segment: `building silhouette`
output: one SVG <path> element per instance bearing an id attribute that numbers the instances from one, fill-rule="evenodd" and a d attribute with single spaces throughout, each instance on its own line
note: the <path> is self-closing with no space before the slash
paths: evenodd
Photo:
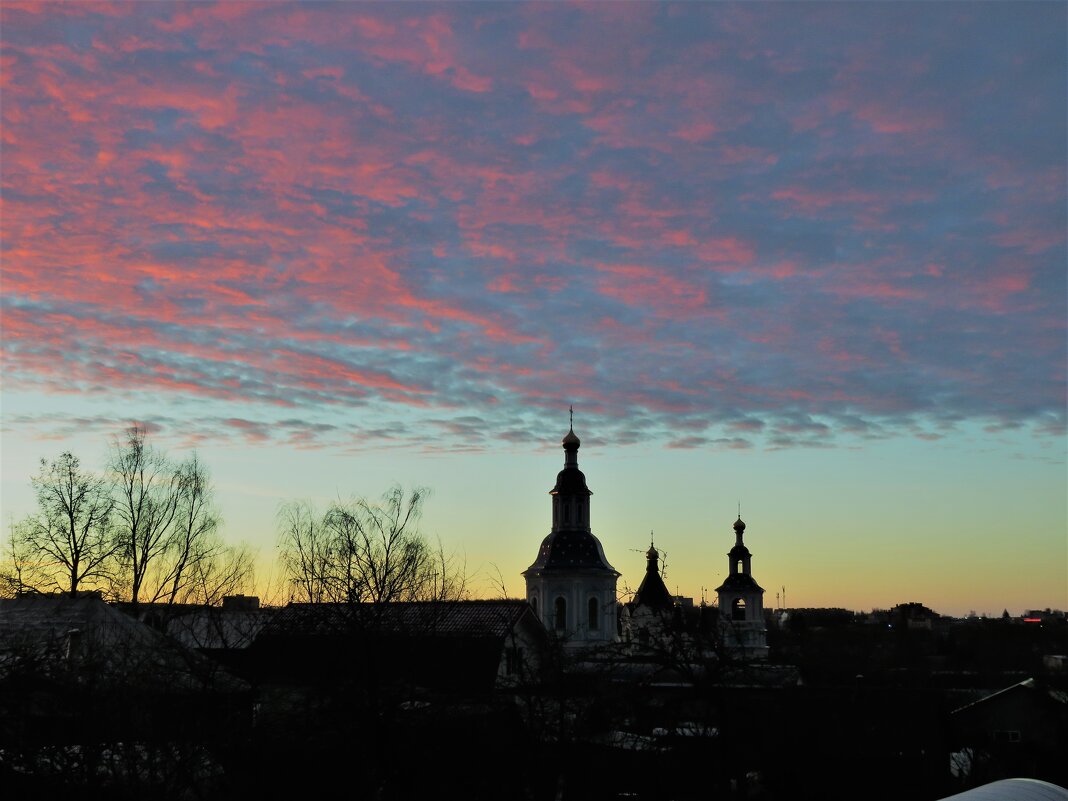
<path id="1" fill-rule="evenodd" d="M 668 628 L 675 623 L 676 601 L 666 586 L 660 574 L 659 561 L 659 553 L 652 541 L 646 554 L 647 564 L 645 574 L 631 601 L 624 606 L 622 614 L 622 632 L 624 640 L 643 646 L 649 645 L 665 635 Z"/>
<path id="2" fill-rule="evenodd" d="M 733 526 L 736 536 L 735 546 L 728 552 L 729 572 L 723 583 L 716 589 L 721 620 L 724 626 L 725 645 L 741 653 L 748 658 L 761 659 L 767 657 L 768 651 L 763 605 L 763 590 L 753 578 L 751 568 L 751 553 L 744 544 L 743 537 L 746 525 L 739 516 Z"/>
<path id="3" fill-rule="evenodd" d="M 650 645 L 668 635 L 680 622 L 676 601 L 664 583 L 659 570 L 659 552 L 652 543 L 646 553 L 647 565 L 645 575 L 631 602 L 621 607 L 616 602 L 618 572 L 609 564 L 600 541 L 593 535 L 590 523 L 590 491 L 578 463 L 579 438 L 571 425 L 562 442 L 566 460 L 550 493 L 552 500 L 552 529 L 541 544 L 536 560 L 524 572 L 527 600 L 544 626 L 573 650 L 622 640 L 639 645 Z M 751 576 L 751 553 L 742 541 L 746 525 L 740 518 L 733 524 L 737 542 L 729 553 L 729 575 L 717 591 L 722 644 L 740 658 L 760 661 L 768 656 L 767 636 L 763 605 L 763 590 Z"/>
<path id="4" fill-rule="evenodd" d="M 617 638 L 616 588 L 619 574 L 606 559 L 601 543 L 592 533 L 590 523 L 590 491 L 578 463 L 579 440 L 572 426 L 562 441 L 566 461 L 550 493 L 552 500 L 552 529 L 541 545 L 535 561 L 524 572 L 527 600 L 547 628 L 555 633 L 569 648 L 582 648 L 593 644 L 614 642 Z"/>

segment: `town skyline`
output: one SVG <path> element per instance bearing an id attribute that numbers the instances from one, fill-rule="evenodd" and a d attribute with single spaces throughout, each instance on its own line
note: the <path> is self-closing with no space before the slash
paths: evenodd
<path id="1" fill-rule="evenodd" d="M 498 573 L 514 598 L 550 524 L 549 498 L 572 403 L 596 536 L 631 590 L 641 579 L 650 530 L 666 556 L 668 588 L 697 600 L 722 580 L 739 502 L 767 607 L 785 584 L 789 605 L 872 609 L 915 600 L 948 615 L 1068 607 L 1066 176 L 1068 93 L 1065 4 L 181 4 L 4 4 L 0 12 L 3 65 L 2 378 L 0 493 L 4 531 L 34 510 L 29 482 L 39 461 L 69 450 L 100 471 L 111 439 L 135 422 L 174 457 L 195 449 L 214 476 L 226 538 L 258 549 L 262 574 L 273 560 L 279 503 L 379 496 L 393 485 L 430 487 L 423 532 L 466 561 L 477 595 L 493 594 Z"/>
<path id="2" fill-rule="evenodd" d="M 744 453 L 752 459 L 739 465 L 737 453 L 721 455 L 722 465 L 703 471 L 681 467 L 670 476 L 647 475 L 640 448 L 614 448 L 586 435 L 579 462 L 592 490 L 591 526 L 612 565 L 622 573 L 619 585 L 621 599 L 635 590 L 643 575 L 650 534 L 663 557 L 666 584 L 673 593 L 715 604 L 714 588 L 727 574 L 726 552 L 734 542 L 733 524 L 739 510 L 747 525 L 747 543 L 753 552 L 754 574 L 765 588 L 767 608 L 838 607 L 862 612 L 916 601 L 949 616 L 1023 614 L 1026 610 L 1065 607 L 1058 597 L 1061 568 L 1055 560 L 1032 565 L 1026 538 L 1006 536 L 997 549 L 996 533 L 1007 529 L 996 513 L 996 496 L 963 510 L 958 504 L 973 496 L 971 485 L 960 485 L 921 521 L 885 491 L 906 492 L 932 503 L 944 485 L 922 486 L 949 461 L 907 475 L 896 488 L 892 470 L 873 468 L 870 451 L 824 452 L 818 466 L 830 478 L 827 490 L 813 497 L 808 489 L 776 484 L 771 492 L 781 503 L 764 511 L 756 504 L 730 500 L 726 491 L 702 496 L 704 478 L 773 473 L 784 479 L 794 470 L 814 469 L 815 459 L 803 452 Z M 551 524 L 549 488 L 563 462 L 558 439 L 530 452 L 507 451 L 499 454 L 408 454 L 389 463 L 431 480 L 406 482 L 397 474 L 381 487 L 429 488 L 422 531 L 462 565 L 474 597 L 499 597 L 502 584 L 509 597 L 524 597 L 521 573 L 532 561 Z M 332 503 L 360 496 L 374 501 L 379 493 L 346 488 L 340 482 L 325 491 L 307 480 L 313 473 L 297 468 L 291 475 L 266 469 L 243 483 L 220 482 L 213 461 L 231 462 L 227 448 L 200 447 L 197 454 L 216 481 L 225 539 L 232 544 L 248 543 L 256 553 L 256 591 L 278 603 L 287 600 L 277 560 L 278 513 L 288 501 L 305 501 L 322 513 Z M 353 482 L 366 487 L 382 467 L 374 456 L 307 451 L 296 454 L 306 468 L 326 460 L 337 466 L 355 466 Z M 977 562 L 960 553 L 968 533 L 1005 560 Z M 854 525 L 849 507 L 834 502 L 860 493 L 874 520 Z M 108 446 L 97 441 L 98 460 L 90 451 L 76 452 L 87 469 L 102 475 Z M 261 536 L 250 536 L 227 521 L 236 507 L 243 518 L 261 521 Z M 148 442 L 176 459 L 188 456 L 157 433 L 148 434 Z M 695 465 L 707 458 L 698 453 L 672 451 L 670 457 Z M 479 468 L 497 479 L 493 493 L 483 495 Z M 840 493 L 832 487 L 855 471 L 865 471 Z M 976 454 L 964 448 L 958 467 L 963 471 Z M 477 497 L 481 515 L 470 516 L 471 497 Z M 708 509 L 722 507 L 722 520 L 711 520 Z M 1012 480 L 1013 465 L 994 480 Z M 812 517 L 790 520 L 798 510 L 807 510 Z M 663 499 L 668 508 L 646 501 L 652 495 Z M 633 495 L 636 484 L 642 484 L 649 495 Z M 751 497 L 744 478 L 734 484 Z M 62 441 L 39 442 L 67 450 Z M 968 571 L 953 571 L 955 557 Z M 987 589 L 981 594 L 974 589 L 985 581 Z M 785 603 L 777 597 L 785 586 Z M 1028 519 L 1026 510 L 1014 522 Z"/>

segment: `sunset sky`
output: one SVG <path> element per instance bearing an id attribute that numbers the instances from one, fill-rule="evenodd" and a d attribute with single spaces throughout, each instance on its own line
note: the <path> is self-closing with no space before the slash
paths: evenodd
<path id="1" fill-rule="evenodd" d="M 476 593 L 490 593 L 497 568 L 513 596 L 551 523 L 548 492 L 561 465 L 570 403 L 591 490 L 593 531 L 630 588 L 640 582 L 650 529 L 667 555 L 668 586 L 694 598 L 723 581 L 739 502 L 767 607 L 784 585 L 789 606 L 883 607 L 916 600 L 947 614 L 1068 606 L 1066 482 L 1066 3 L 465 4 L 4 3 L 0 11 L 3 373 L 2 524 L 34 511 L 29 481 L 38 460 L 68 449 L 99 470 L 112 437 L 137 420 L 175 457 L 195 448 L 213 472 L 228 539 L 249 541 L 271 563 L 279 502 L 380 494 L 394 482 L 431 487 L 423 529 L 465 560 Z"/>

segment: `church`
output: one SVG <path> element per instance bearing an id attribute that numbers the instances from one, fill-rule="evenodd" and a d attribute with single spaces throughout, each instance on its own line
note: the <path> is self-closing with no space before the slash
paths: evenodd
<path id="1" fill-rule="evenodd" d="M 618 636 L 617 609 L 617 580 L 621 574 L 607 561 L 600 541 L 593 535 L 590 524 L 590 492 L 583 473 L 578 467 L 579 438 L 575 434 L 572 427 L 562 441 L 565 456 L 563 469 L 558 473 L 555 485 L 550 492 L 552 500 L 552 529 L 542 543 L 534 563 L 524 571 L 528 601 L 547 629 L 553 632 L 571 649 L 615 642 Z"/>
<path id="2" fill-rule="evenodd" d="M 664 584 L 659 568 L 659 551 L 650 543 L 645 576 L 629 604 L 619 604 L 617 583 L 621 574 L 611 565 L 591 527 L 590 498 L 592 494 L 578 465 L 579 437 L 574 433 L 573 422 L 562 441 L 564 464 L 550 493 L 552 505 L 552 528 L 542 542 L 535 560 L 523 573 L 528 603 L 548 630 L 554 633 L 568 650 L 575 651 L 621 641 L 647 643 L 650 637 L 662 636 L 677 610 L 677 601 Z M 740 516 L 734 524 L 736 542 L 728 553 L 728 576 L 716 591 L 723 645 L 743 659 L 765 659 L 768 653 L 763 605 L 763 591 L 752 576 L 752 555 L 742 540 L 746 526 Z"/>

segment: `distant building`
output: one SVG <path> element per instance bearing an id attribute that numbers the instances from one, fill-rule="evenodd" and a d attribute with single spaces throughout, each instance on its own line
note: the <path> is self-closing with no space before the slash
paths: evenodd
<path id="1" fill-rule="evenodd" d="M 717 589 L 720 618 L 724 627 L 725 645 L 739 652 L 746 658 L 761 659 L 767 657 L 766 627 L 763 608 L 763 590 L 753 578 L 751 570 L 751 553 L 744 544 L 743 537 L 746 526 L 739 516 L 733 526 L 736 536 L 736 543 L 729 553 L 729 575 Z"/>
<path id="2" fill-rule="evenodd" d="M 572 427 L 562 441 L 566 461 L 550 493 L 552 498 L 552 530 L 543 541 L 533 564 L 524 572 L 527 600 L 547 629 L 553 632 L 571 649 L 612 642 L 617 639 L 616 585 L 620 574 L 608 563 L 600 542 L 592 533 L 590 525 L 590 492 L 584 474 L 578 469 L 577 454 L 581 444 Z"/>
<path id="3" fill-rule="evenodd" d="M 1065 613 L 1060 610 L 1053 610 L 1047 608 L 1043 610 L 1029 610 L 1024 613 L 1022 617 L 1023 622 L 1028 623 L 1049 623 L 1065 620 Z"/>
<path id="4" fill-rule="evenodd" d="M 919 629 L 931 630 L 942 621 L 942 616 L 918 602 L 908 602 L 893 607 L 889 612 L 889 623 L 896 628 Z"/>

